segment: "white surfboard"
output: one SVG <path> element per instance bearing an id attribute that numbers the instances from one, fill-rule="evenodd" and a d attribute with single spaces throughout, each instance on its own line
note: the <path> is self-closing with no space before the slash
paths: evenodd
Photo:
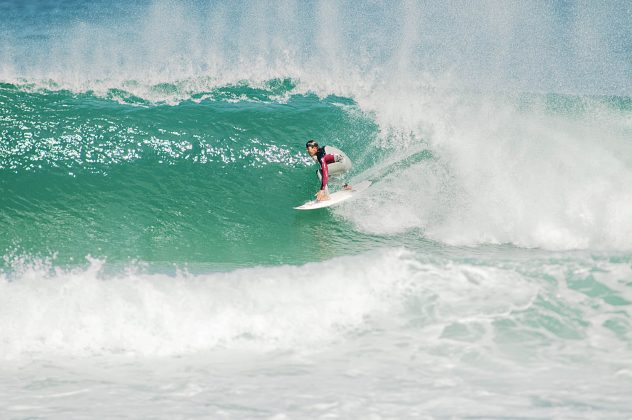
<path id="1" fill-rule="evenodd" d="M 371 181 L 364 181 L 353 185 L 351 190 L 345 190 L 345 189 L 329 194 L 329 200 L 320 201 L 314 200 L 309 201 L 302 205 L 293 208 L 299 210 L 311 210 L 323 208 L 332 206 L 349 199 L 359 192 L 360 192 L 366 189 L 371 185 Z"/>

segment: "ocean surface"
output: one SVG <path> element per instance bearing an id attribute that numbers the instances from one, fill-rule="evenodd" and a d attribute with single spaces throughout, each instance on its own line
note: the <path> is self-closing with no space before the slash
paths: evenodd
<path id="1" fill-rule="evenodd" d="M 77 419 L 100 418 L 160 419 L 445 418 L 632 418 L 632 8 L 627 2 L 383 1 L 174 1 L 2 0 L 0 12 L 0 419 Z M 302 213 L 292 208 L 312 198 L 320 184 L 304 145 L 309 138 L 344 150 L 354 163 L 353 170 L 331 185 L 372 180 L 371 188 L 337 207 Z"/>

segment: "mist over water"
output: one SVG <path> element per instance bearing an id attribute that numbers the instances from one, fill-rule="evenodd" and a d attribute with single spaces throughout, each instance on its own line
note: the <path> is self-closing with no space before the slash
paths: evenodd
<path id="1" fill-rule="evenodd" d="M 217 83 L 290 77 L 302 80 L 308 87 L 324 89 L 326 95 L 336 88 L 350 96 L 370 92 L 380 84 L 409 89 L 425 77 L 436 83 L 496 90 L 624 95 L 630 93 L 630 74 L 629 47 L 631 12 L 625 2 L 581 5 L 573 2 L 545 2 L 534 4 L 509 4 L 499 1 L 442 3 L 405 1 L 397 2 L 308 2 L 282 1 L 271 4 L 255 1 L 239 2 L 170 1 L 97 2 L 89 7 L 81 1 L 52 3 L 48 8 L 37 8 L 38 2 L 26 2 L 24 6 L 3 5 L 5 25 L 1 75 L 3 80 L 50 81 L 77 89 L 90 89 L 102 84 L 108 87 L 132 80 L 145 84 L 184 80 Z M 28 18 L 33 24 L 27 32 L 15 23 Z"/>

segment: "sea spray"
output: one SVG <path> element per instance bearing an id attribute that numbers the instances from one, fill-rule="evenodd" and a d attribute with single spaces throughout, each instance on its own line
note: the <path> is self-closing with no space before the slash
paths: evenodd
<path id="1" fill-rule="evenodd" d="M 46 83 L 78 91 L 128 87 L 141 95 L 148 95 L 147 85 L 195 79 L 201 82 L 197 90 L 244 80 L 259 81 L 283 77 L 299 79 L 309 87 L 326 93 L 359 96 L 381 86 L 395 85 L 408 86 L 426 73 L 439 82 L 446 79 L 453 85 L 492 90 L 581 93 L 630 94 L 630 70 L 625 47 L 630 35 L 629 15 L 614 3 L 576 7 L 572 4 L 509 5 L 494 0 L 475 5 L 452 2 L 440 5 L 424 2 L 400 1 L 385 6 L 379 2 L 369 4 L 285 1 L 265 6 L 255 0 L 240 3 L 193 1 L 181 3 L 165 1 L 142 1 L 134 4 L 97 2 L 89 11 L 77 0 L 75 9 L 39 9 L 30 17 L 28 9 L 7 7 L 0 79 L 13 82 Z M 18 20 L 28 18 L 38 25 L 38 37 L 22 32 Z"/>
<path id="2" fill-rule="evenodd" d="M 374 185 L 373 200 L 341 211 L 371 233 L 397 233 L 413 228 L 423 229 L 428 238 L 456 245 L 473 245 L 485 243 L 510 243 L 521 246 L 555 249 L 598 248 L 611 249 L 629 249 L 632 245 L 629 241 L 631 224 L 623 216 L 631 213 L 632 197 L 625 186 L 631 179 L 629 132 L 629 109 L 599 97 L 513 96 L 461 92 L 456 102 L 454 92 L 442 99 L 432 90 L 423 92 L 436 98 L 431 104 L 424 104 L 419 113 L 407 115 L 405 123 L 413 134 L 402 139 L 391 135 L 390 140 L 398 149 L 389 161 L 404 160 L 423 143 L 434 158 L 399 167 L 395 172 L 383 169 L 385 176 Z M 395 127 L 401 124 L 402 115 L 390 115 L 390 98 L 383 98 L 385 114 L 375 111 L 381 126 Z M 562 113 L 554 107 L 557 101 L 564 101 L 571 109 Z M 382 215 L 390 213 L 402 216 L 390 218 Z M 374 153 L 382 153 L 377 144 Z"/>

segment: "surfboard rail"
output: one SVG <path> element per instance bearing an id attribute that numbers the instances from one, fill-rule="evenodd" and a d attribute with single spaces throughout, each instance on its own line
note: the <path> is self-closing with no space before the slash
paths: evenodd
<path id="1" fill-rule="evenodd" d="M 297 210 L 312 210 L 329 207 L 338 204 L 351 198 L 360 192 L 367 189 L 371 185 L 371 181 L 362 181 L 362 182 L 352 185 L 352 189 L 348 190 L 343 189 L 330 194 L 329 195 L 329 199 L 323 201 L 311 200 L 299 206 L 293 208 Z"/>

